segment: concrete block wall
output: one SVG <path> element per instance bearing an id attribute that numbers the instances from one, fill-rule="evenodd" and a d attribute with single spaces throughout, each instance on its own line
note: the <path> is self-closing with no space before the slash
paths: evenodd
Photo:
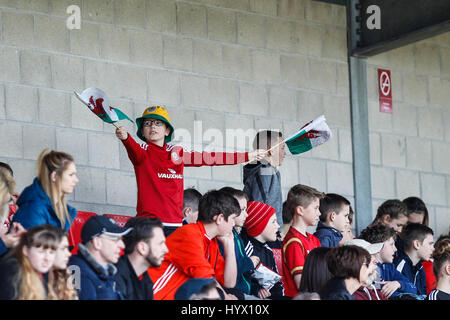
<path id="1" fill-rule="evenodd" d="M 34 1 L 0 0 L 0 137 L 0 160 L 10 163 L 14 169 L 19 192 L 35 177 L 34 165 L 40 150 L 49 147 L 71 153 L 75 158 L 81 180 L 69 200 L 78 210 L 135 215 L 136 189 L 133 169 L 121 144 L 115 137 L 113 126 L 103 123 L 74 97 L 73 92 L 90 87 L 101 87 L 108 95 L 112 104 L 133 118 L 139 117 L 148 104 L 162 104 L 168 108 L 179 141 L 188 135 L 207 150 L 221 149 L 250 150 L 251 137 L 233 143 L 226 138 L 228 129 L 250 134 L 262 129 L 278 129 L 288 136 L 319 115 L 324 114 L 333 133 L 333 140 L 301 156 L 288 156 L 281 168 L 283 199 L 292 185 L 303 182 L 325 192 L 337 192 L 354 201 L 348 73 L 346 54 L 346 20 L 344 7 L 308 0 L 50 0 Z M 450 119 L 450 112 L 446 111 L 449 63 L 448 35 L 416 46 L 412 49 L 400 49 L 384 57 L 369 60 L 370 136 L 374 181 L 374 203 L 418 191 L 431 206 L 433 227 L 448 215 L 449 171 L 446 155 L 450 130 L 441 119 Z M 202 192 L 227 185 L 242 189 L 242 165 L 228 167 L 185 168 L 185 187 L 197 187 Z M 393 115 L 378 114 L 377 107 L 375 68 L 383 63 L 402 72 L 393 72 L 395 111 Z M 81 8 L 81 30 L 66 29 L 66 7 L 73 3 Z M 135 125 L 123 120 L 123 124 L 136 139 Z M 212 139 L 207 133 L 221 132 L 224 139 Z M 422 60 L 431 56 L 438 60 L 425 64 Z M 417 88 L 427 87 L 426 94 Z M 434 189 L 427 189 L 430 182 Z"/>
<path id="2" fill-rule="evenodd" d="M 372 188 L 374 208 L 373 216 L 377 206 L 386 199 L 396 198 L 403 199 L 409 196 L 418 196 L 426 203 L 430 216 L 430 226 L 434 231 L 436 236 L 449 232 L 450 221 L 449 174 L 450 141 L 448 134 L 448 116 L 450 105 L 450 73 L 448 69 L 449 62 L 450 34 L 446 33 L 441 35 L 375 56 L 368 60 L 368 84 L 369 116 L 372 174 Z M 393 106 L 393 114 L 379 113 L 377 74 L 377 68 L 390 69 L 392 78 Z"/>

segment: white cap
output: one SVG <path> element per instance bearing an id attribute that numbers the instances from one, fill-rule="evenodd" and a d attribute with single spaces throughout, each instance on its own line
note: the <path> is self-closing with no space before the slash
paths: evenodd
<path id="1" fill-rule="evenodd" d="M 381 243 L 376 243 L 372 244 L 362 239 L 353 239 L 348 241 L 343 245 L 353 245 L 361 247 L 365 249 L 369 252 L 370 255 L 375 254 L 381 251 L 383 247 L 384 243 L 380 242 Z"/>

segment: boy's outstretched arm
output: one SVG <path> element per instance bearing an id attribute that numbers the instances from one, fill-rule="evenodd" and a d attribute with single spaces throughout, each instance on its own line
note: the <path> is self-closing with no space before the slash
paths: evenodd
<path id="1" fill-rule="evenodd" d="M 266 155 L 266 150 L 262 149 L 258 149 L 251 152 L 238 152 L 234 153 L 218 152 L 191 152 L 183 151 L 183 162 L 186 167 L 197 166 L 202 166 L 229 165 L 233 165 L 245 162 L 259 161 L 263 159 Z"/>
<path id="2" fill-rule="evenodd" d="M 145 151 L 128 133 L 126 129 L 122 126 L 116 129 L 115 133 L 117 138 L 121 140 L 125 147 L 129 158 L 133 164 L 137 164 L 140 163 L 145 156 Z"/>

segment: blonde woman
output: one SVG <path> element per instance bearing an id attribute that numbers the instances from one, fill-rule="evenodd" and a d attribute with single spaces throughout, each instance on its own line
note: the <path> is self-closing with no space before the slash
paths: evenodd
<path id="1" fill-rule="evenodd" d="M 55 252 L 59 244 L 58 237 L 52 229 L 47 224 L 30 228 L 27 232 L 23 233 L 17 246 L 0 261 L 0 300 L 43 300 L 47 299 L 47 290 L 45 282 L 43 280 L 43 275 L 49 271 L 53 264 L 55 257 Z"/>
<path id="2" fill-rule="evenodd" d="M 19 208 L 14 216 L 13 221 L 19 222 L 27 229 L 33 226 L 45 224 L 51 224 L 67 231 L 76 215 L 76 210 L 72 207 L 66 204 L 65 195 L 72 193 L 75 186 L 78 182 L 76 167 L 72 156 L 67 153 L 44 149 L 41 153 L 37 161 L 37 168 L 38 176 L 34 179 L 33 184 L 24 189 L 17 202 Z"/>
<path id="3" fill-rule="evenodd" d="M 5 222 L 8 218 L 9 212 L 9 206 L 8 204 L 11 199 L 11 196 L 14 192 L 15 182 L 9 170 L 3 167 L 0 167 L 0 256 L 3 256 L 8 250 L 8 248 L 12 248 L 18 243 L 20 235 L 24 230 L 20 223 L 14 223 L 9 231 Z"/>

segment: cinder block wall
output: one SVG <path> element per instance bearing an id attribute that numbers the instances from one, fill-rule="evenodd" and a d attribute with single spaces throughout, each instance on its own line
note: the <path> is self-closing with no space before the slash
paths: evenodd
<path id="1" fill-rule="evenodd" d="M 139 117 L 147 105 L 162 104 L 168 108 L 179 141 L 188 132 L 198 147 L 220 150 L 234 144 L 226 138 L 227 129 L 254 132 L 261 129 L 279 129 L 287 136 L 307 122 L 324 113 L 333 132 L 333 139 L 308 153 L 296 157 L 288 156 L 281 168 L 284 199 L 292 184 L 305 183 L 325 192 L 338 192 L 354 202 L 348 78 L 346 55 L 346 20 L 344 7 L 307 0 L 32 0 L 0 0 L 0 153 L 0 161 L 11 163 L 20 191 L 35 177 L 35 160 L 44 146 L 68 152 L 75 156 L 80 182 L 69 200 L 78 210 L 135 215 L 136 191 L 134 172 L 123 147 L 114 134 L 114 126 L 103 123 L 74 97 L 73 90 L 79 92 L 88 87 L 98 87 L 107 92 L 112 104 L 133 118 Z M 373 193 L 374 208 L 385 199 L 415 195 L 422 196 L 430 207 L 432 227 L 442 233 L 449 224 L 449 128 L 444 119 L 450 120 L 449 105 L 450 39 L 448 34 L 370 59 L 368 69 Z M 242 189 L 242 165 L 222 167 L 185 168 L 185 187 L 193 186 L 202 192 L 227 185 Z M 381 114 L 377 111 L 376 70 L 379 66 L 392 69 L 394 92 L 394 115 Z M 66 7 L 76 3 L 81 9 L 81 30 L 68 30 Z M 235 150 L 249 150 L 251 138 L 235 143 Z M 121 121 L 136 139 L 136 128 L 129 122 Z M 214 139 L 208 134 L 218 129 L 225 139 Z"/>
<path id="2" fill-rule="evenodd" d="M 450 217 L 450 98 L 450 32 L 379 55 L 369 59 L 367 72 L 368 86 L 372 189 L 374 210 L 384 199 L 395 198 L 403 199 L 412 195 L 420 197 L 426 202 L 430 217 L 430 225 L 437 235 L 449 233 Z M 391 69 L 393 97 L 393 114 L 379 113 L 377 68 Z"/>

